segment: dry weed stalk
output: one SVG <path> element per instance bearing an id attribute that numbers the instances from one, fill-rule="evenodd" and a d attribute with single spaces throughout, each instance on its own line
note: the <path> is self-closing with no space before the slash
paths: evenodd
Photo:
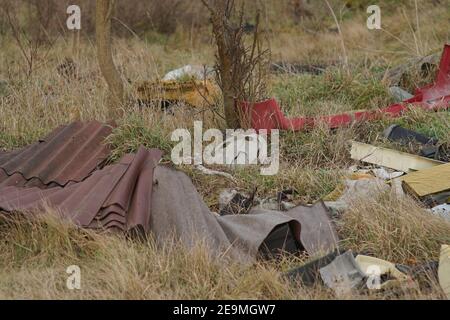
<path id="1" fill-rule="evenodd" d="M 0 8 L 11 30 L 11 34 L 19 49 L 25 61 L 26 65 L 24 72 L 29 79 L 32 76 L 33 72 L 38 66 L 38 62 L 45 60 L 51 49 L 54 43 L 48 36 L 47 30 L 49 23 L 49 18 L 45 19 L 43 17 L 42 9 L 42 4 L 34 1 L 29 3 L 35 6 L 39 20 L 39 24 L 38 28 L 33 27 L 35 30 L 26 30 L 26 28 L 21 26 L 18 16 L 15 9 L 17 5 L 7 0 Z M 46 45 L 46 50 L 41 57 L 41 49 Z M 47 10 L 50 10 L 50 2 L 47 0 Z"/>

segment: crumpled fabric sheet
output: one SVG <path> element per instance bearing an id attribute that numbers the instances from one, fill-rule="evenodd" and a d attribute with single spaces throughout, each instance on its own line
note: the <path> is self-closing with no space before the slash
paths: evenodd
<path id="1" fill-rule="evenodd" d="M 155 169 L 150 222 L 151 230 L 159 242 L 165 242 L 168 237 L 175 235 L 190 247 L 200 238 L 215 252 L 226 252 L 243 260 L 251 260 L 257 257 L 259 249 L 263 242 L 276 227 L 287 223 L 291 224 L 297 239 L 309 254 L 317 254 L 332 251 L 338 246 L 338 237 L 328 216 L 328 211 L 322 202 L 318 203 L 313 206 L 299 206 L 286 212 L 258 209 L 253 209 L 246 215 L 230 215 L 217 217 L 211 213 L 201 198 L 188 176 L 181 172 L 163 166 L 159 166 Z"/>

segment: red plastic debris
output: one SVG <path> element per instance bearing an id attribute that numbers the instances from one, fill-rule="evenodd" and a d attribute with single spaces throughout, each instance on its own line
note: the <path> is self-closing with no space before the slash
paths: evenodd
<path id="1" fill-rule="evenodd" d="M 336 128 L 348 125 L 354 122 L 369 121 L 378 119 L 384 116 L 395 117 L 399 117 L 412 106 L 419 107 L 429 111 L 435 111 L 450 108 L 450 45 L 445 45 L 439 68 L 438 74 L 435 83 L 416 90 L 414 97 L 397 104 L 376 110 L 371 110 L 357 111 L 334 115 L 326 116 L 288 118 L 282 113 L 281 109 L 275 99 L 270 99 L 266 101 L 255 103 L 244 102 L 240 104 L 243 111 L 250 119 L 251 127 L 257 130 L 265 129 L 268 130 L 275 129 L 300 131 L 312 128 L 319 123 L 325 123 L 331 128 Z"/>

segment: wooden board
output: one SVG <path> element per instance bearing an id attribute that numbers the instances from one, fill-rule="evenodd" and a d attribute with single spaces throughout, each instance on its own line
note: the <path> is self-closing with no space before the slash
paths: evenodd
<path id="1" fill-rule="evenodd" d="M 422 197 L 443 192 L 449 190 L 450 190 L 450 163 L 442 165 L 433 167 L 433 168 L 424 169 L 417 172 L 412 173 L 402 177 L 404 189 L 409 192 L 410 192 L 419 197 Z"/>

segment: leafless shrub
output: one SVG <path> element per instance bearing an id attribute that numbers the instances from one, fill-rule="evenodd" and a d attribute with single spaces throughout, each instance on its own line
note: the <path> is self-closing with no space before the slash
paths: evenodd
<path id="1" fill-rule="evenodd" d="M 234 0 L 202 0 L 203 4 L 207 7 L 211 15 L 211 21 L 214 35 L 218 50 L 216 56 L 216 65 L 218 82 L 222 91 L 226 121 L 228 126 L 234 128 L 245 125 L 245 119 L 236 106 L 236 104 L 242 101 L 247 101 L 254 102 L 266 96 L 266 78 L 270 57 L 270 50 L 263 48 L 262 34 L 260 27 L 260 10 L 257 11 L 254 26 L 244 21 L 244 1 L 239 11 Z M 250 45 L 247 44 L 245 37 L 247 33 L 251 34 L 252 40 Z"/>
<path id="2" fill-rule="evenodd" d="M 20 50 L 25 62 L 24 72 L 29 78 L 32 74 L 34 69 L 38 66 L 40 62 L 44 61 L 53 44 L 53 40 L 48 36 L 47 29 L 50 20 L 44 16 L 50 17 L 49 11 L 52 10 L 52 0 L 42 1 L 27 1 L 17 4 L 16 2 L 4 0 L 0 6 L 1 13 L 10 29 L 11 34 Z M 25 14 L 25 23 L 21 23 L 20 14 Z M 21 7 L 20 4 L 24 4 L 25 8 Z"/>

